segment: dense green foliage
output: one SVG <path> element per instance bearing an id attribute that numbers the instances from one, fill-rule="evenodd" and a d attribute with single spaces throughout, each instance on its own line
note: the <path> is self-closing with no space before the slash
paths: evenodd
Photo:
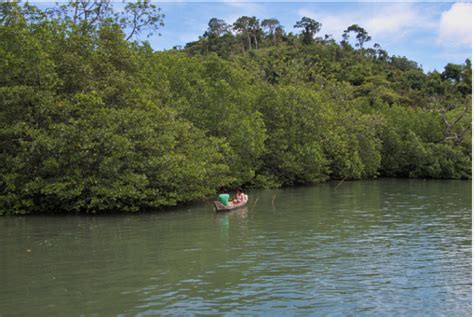
<path id="1" fill-rule="evenodd" d="M 344 33 L 344 41 L 338 44 L 327 36 L 323 39 L 315 37 L 321 25 L 312 19 L 303 19 L 296 24 L 303 29 L 301 35 L 285 34 L 277 19 L 262 20 L 262 28 L 256 17 L 242 17 L 234 23 L 235 36 L 223 20 L 212 19 L 205 34 L 182 50 L 155 52 L 147 44 L 126 41 L 137 33 L 124 32 L 134 26 L 125 24 L 131 17 L 115 15 L 107 9 L 95 19 L 70 18 L 65 7 L 54 13 L 45 13 L 33 7 L 6 3 L 0 5 L 0 213 L 23 213 L 53 211 L 73 212 L 78 211 L 93 212 L 110 210 L 133 211 L 172 205 L 209 196 L 221 188 L 243 185 L 264 187 L 314 183 L 332 179 L 357 179 L 382 176 L 437 178 L 471 178 L 471 64 L 468 59 L 464 65 L 447 64 L 444 72 L 424 73 L 417 64 L 402 57 L 391 57 L 377 44 L 372 48 L 362 48 L 371 39 L 362 27 L 353 24 Z M 143 17 L 143 29 L 162 22 L 163 16 L 146 2 L 130 8 L 129 14 Z M 349 44 L 351 32 L 356 34 L 357 50 Z"/>

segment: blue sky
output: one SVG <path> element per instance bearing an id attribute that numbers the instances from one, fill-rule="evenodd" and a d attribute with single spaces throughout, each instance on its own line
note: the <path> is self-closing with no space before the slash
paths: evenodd
<path id="1" fill-rule="evenodd" d="M 356 23 L 365 28 L 372 37 L 371 45 L 378 43 L 392 55 L 406 56 L 422 65 L 425 71 L 442 70 L 447 63 L 462 63 L 472 55 L 472 2 L 466 2 L 348 2 L 338 2 L 334 1 L 324 2 L 277 2 L 259 1 L 261 2 L 215 0 L 210 2 L 178 1 L 156 2 L 165 15 L 165 26 L 160 30 L 161 36 L 155 35 L 147 39 L 155 50 L 169 49 L 176 45 L 182 45 L 195 40 L 206 31 L 209 19 L 216 17 L 222 19 L 231 24 L 241 15 L 255 16 L 260 19 L 277 18 L 284 27 L 287 32 L 300 32 L 292 26 L 305 15 L 322 23 L 322 28 L 319 35 L 332 34 L 336 40 L 340 42 L 342 32 L 350 25 Z"/>

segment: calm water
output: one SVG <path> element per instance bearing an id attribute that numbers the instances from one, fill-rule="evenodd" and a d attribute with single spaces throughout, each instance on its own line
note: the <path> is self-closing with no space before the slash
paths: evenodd
<path id="1" fill-rule="evenodd" d="M 336 183 L 304 188 L 250 192 L 250 203 L 247 208 L 220 215 L 213 213 L 209 202 L 169 212 L 126 216 L 0 218 L 0 316 L 146 315 L 183 316 L 199 314 L 254 315 L 402 315 L 409 316 L 420 315 L 471 316 L 471 183 L 466 181 L 418 181 L 390 180 L 345 182 L 336 188 Z"/>

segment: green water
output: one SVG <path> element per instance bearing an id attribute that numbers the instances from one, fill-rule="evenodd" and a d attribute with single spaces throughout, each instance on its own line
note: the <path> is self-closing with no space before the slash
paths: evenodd
<path id="1" fill-rule="evenodd" d="M 250 202 L 246 208 L 223 214 L 213 213 L 210 201 L 163 213 L 117 216 L 21 217 L 0 217 L 0 316 L 148 315 L 183 316 L 199 314 L 222 315 L 288 315 L 307 316 L 322 315 L 471 316 L 471 183 L 466 181 L 387 180 L 326 184 L 310 187 L 249 192 Z"/>

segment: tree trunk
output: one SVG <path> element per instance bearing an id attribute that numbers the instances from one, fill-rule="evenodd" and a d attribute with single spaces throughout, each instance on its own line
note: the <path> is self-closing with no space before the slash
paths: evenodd
<path id="1" fill-rule="evenodd" d="M 77 25 L 78 13 L 78 3 L 75 3 L 74 18 L 73 17 L 74 25 Z"/>

